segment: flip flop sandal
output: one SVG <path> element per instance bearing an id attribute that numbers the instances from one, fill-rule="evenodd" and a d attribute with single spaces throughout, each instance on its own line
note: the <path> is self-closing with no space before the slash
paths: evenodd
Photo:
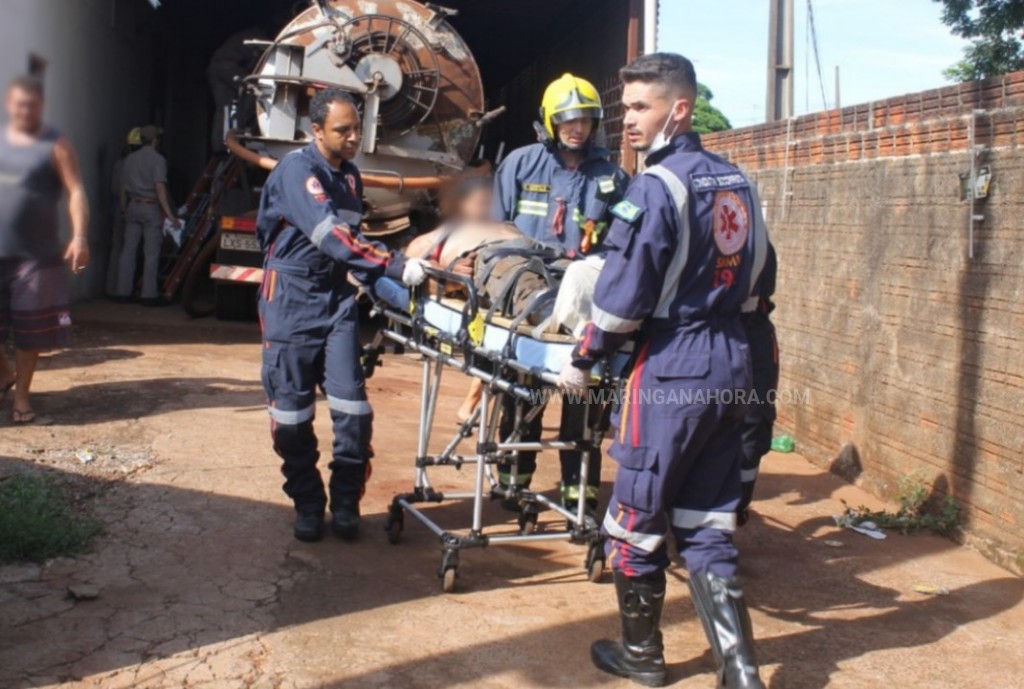
<path id="1" fill-rule="evenodd" d="M 32 410 L 22 411 L 16 409 L 13 410 L 12 421 L 15 425 L 28 425 L 32 424 L 36 421 L 37 417 L 36 413 Z"/>

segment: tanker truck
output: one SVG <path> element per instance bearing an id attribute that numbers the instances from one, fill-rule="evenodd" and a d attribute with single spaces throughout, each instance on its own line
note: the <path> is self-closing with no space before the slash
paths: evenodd
<path id="1" fill-rule="evenodd" d="M 499 162 L 505 141 L 528 133 L 544 84 L 565 71 L 580 71 L 611 90 L 617 68 L 638 51 L 641 33 L 649 0 L 594 0 L 538 4 L 533 0 L 449 0 L 450 7 L 410 0 L 312 0 L 270 39 L 249 41 L 262 54 L 251 74 L 238 79 L 238 97 L 227 120 L 225 141 L 231 155 L 212 158 L 186 202 L 187 237 L 164 283 L 164 296 L 174 298 L 180 291 L 184 308 L 194 317 L 213 313 L 224 319 L 255 318 L 256 288 L 262 279 L 261 256 L 255 235 L 255 211 L 264 179 L 280 158 L 312 141 L 309 103 L 316 89 L 330 86 L 347 90 L 360 102 L 363 126 L 361 151 L 354 161 L 363 175 L 366 211 L 361 231 L 397 249 L 417 233 L 435 226 L 438 191 L 448 179 L 463 172 L 478 158 Z M 490 102 L 486 101 L 481 71 L 491 79 Z M 615 127 L 614 104 L 608 103 L 605 123 Z M 482 71 L 470 44 L 484 57 Z M 487 148 L 485 157 L 480 138 L 489 132 Z M 469 42 L 452 25 L 464 27 Z M 605 93 L 606 101 L 618 100 L 617 94 Z M 571 18 L 564 31 L 561 17 Z M 501 33 L 503 23 L 514 31 Z"/>
<path id="2" fill-rule="evenodd" d="M 263 53 L 253 73 L 239 80 L 239 97 L 226 121 L 236 126 L 225 133 L 230 157 L 215 159 L 204 173 L 206 194 L 193 194 L 207 202 L 178 260 L 183 306 L 198 317 L 212 311 L 227 319 L 252 317 L 255 301 L 255 286 L 262 280 L 261 257 L 255 234 L 255 209 L 261 184 L 278 159 L 312 142 L 309 102 L 316 89 L 335 86 L 353 94 L 362 107 L 362 148 L 354 161 L 363 175 L 366 209 L 362 232 L 397 247 L 433 220 L 437 191 L 447 178 L 462 172 L 474 155 L 482 127 L 501 112 L 486 113 L 480 73 L 467 45 L 447 21 L 450 10 L 407 0 L 319 0 L 291 20 L 273 40 L 250 42 Z M 174 270 L 165 284 L 165 295 L 174 295 Z"/>

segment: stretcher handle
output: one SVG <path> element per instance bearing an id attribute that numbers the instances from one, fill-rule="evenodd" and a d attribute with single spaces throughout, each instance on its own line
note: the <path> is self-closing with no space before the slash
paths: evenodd
<path id="1" fill-rule="evenodd" d="M 445 270 L 427 266 L 423 267 L 427 276 L 441 283 L 457 283 L 464 287 L 467 295 L 467 310 L 463 309 L 463 329 L 467 328 L 470 323 L 477 317 L 478 311 L 478 298 L 473 281 L 470 277 L 453 273 Z M 441 292 L 443 295 L 443 288 Z"/>

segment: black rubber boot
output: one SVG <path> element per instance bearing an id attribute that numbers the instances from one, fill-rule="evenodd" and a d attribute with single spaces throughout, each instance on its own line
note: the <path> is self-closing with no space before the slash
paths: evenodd
<path id="1" fill-rule="evenodd" d="M 332 506 L 333 510 L 332 514 L 331 527 L 334 534 L 344 540 L 351 541 L 357 539 L 359 534 L 360 514 L 358 501 L 350 500 L 343 500 Z"/>
<path id="2" fill-rule="evenodd" d="M 293 533 L 295 538 L 301 541 L 308 542 L 316 542 L 321 540 L 324 534 L 324 516 L 322 508 L 321 510 L 299 511 L 295 520 Z"/>
<path id="3" fill-rule="evenodd" d="M 718 689 L 765 689 L 765 684 L 759 678 L 750 619 L 738 577 L 721 577 L 708 572 L 690 576 L 689 583 L 695 606 L 702 623 L 718 667 Z"/>
<path id="4" fill-rule="evenodd" d="M 641 685 L 651 687 L 661 687 L 667 685 L 667 674 L 660 623 L 666 588 L 666 581 L 664 572 L 646 577 L 631 578 L 616 570 L 614 576 L 623 632 L 623 641 L 600 640 L 591 645 L 591 657 L 594 664 L 600 669 L 611 674 L 629 679 Z"/>

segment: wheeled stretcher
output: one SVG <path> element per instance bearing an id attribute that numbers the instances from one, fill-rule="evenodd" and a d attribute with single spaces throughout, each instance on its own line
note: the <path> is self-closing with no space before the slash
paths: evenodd
<path id="1" fill-rule="evenodd" d="M 563 335 L 536 336 L 525 320 L 529 313 L 550 304 L 557 294 L 554 289 L 536 295 L 526 312 L 515 319 L 502 318 L 482 306 L 471 280 L 444 271 L 427 270 L 436 285 L 459 283 L 467 299 L 442 297 L 443 289 L 425 286 L 411 290 L 385 277 L 372 286 L 374 307 L 387 321 L 367 350 L 371 374 L 386 339 L 423 356 L 422 387 L 414 487 L 412 492 L 394 496 L 385 525 L 390 543 L 398 544 L 409 514 L 440 538 L 442 555 L 438 573 L 445 593 L 454 591 L 461 549 L 546 540 L 566 540 L 587 547 L 585 570 L 590 581 L 599 581 L 604 569 L 604 550 L 599 524 L 585 509 L 589 453 L 602 442 L 606 395 L 588 394 L 585 401 L 586 415 L 582 437 L 571 440 L 520 441 L 524 429 L 542 410 L 553 392 L 558 373 L 571 355 L 575 340 Z M 580 450 L 581 458 L 578 506 L 573 513 L 556 500 L 516 484 L 516 464 L 519 451 Z M 431 452 L 431 441 L 442 376 L 445 369 L 454 369 L 483 382 L 483 394 L 479 406 L 438 452 Z M 434 522 L 425 506 L 455 500 L 472 500 L 472 525 L 467 529 L 452 531 Z M 483 509 L 485 501 L 509 499 L 519 503 L 518 531 L 485 532 Z M 442 492 L 434 489 L 427 473 L 436 467 L 461 468 L 467 464 L 475 469 L 471 488 L 462 492 Z M 624 352 L 594 368 L 593 388 L 614 389 L 630 360 L 630 353 Z M 500 419 L 506 398 L 515 399 L 515 427 L 506 437 L 499 437 Z M 566 528 L 537 530 L 538 513 L 545 508 L 564 516 Z M 496 479 L 495 466 L 508 467 L 513 481 L 505 487 Z M 458 449 L 475 436 L 476 446 L 461 454 Z"/>

